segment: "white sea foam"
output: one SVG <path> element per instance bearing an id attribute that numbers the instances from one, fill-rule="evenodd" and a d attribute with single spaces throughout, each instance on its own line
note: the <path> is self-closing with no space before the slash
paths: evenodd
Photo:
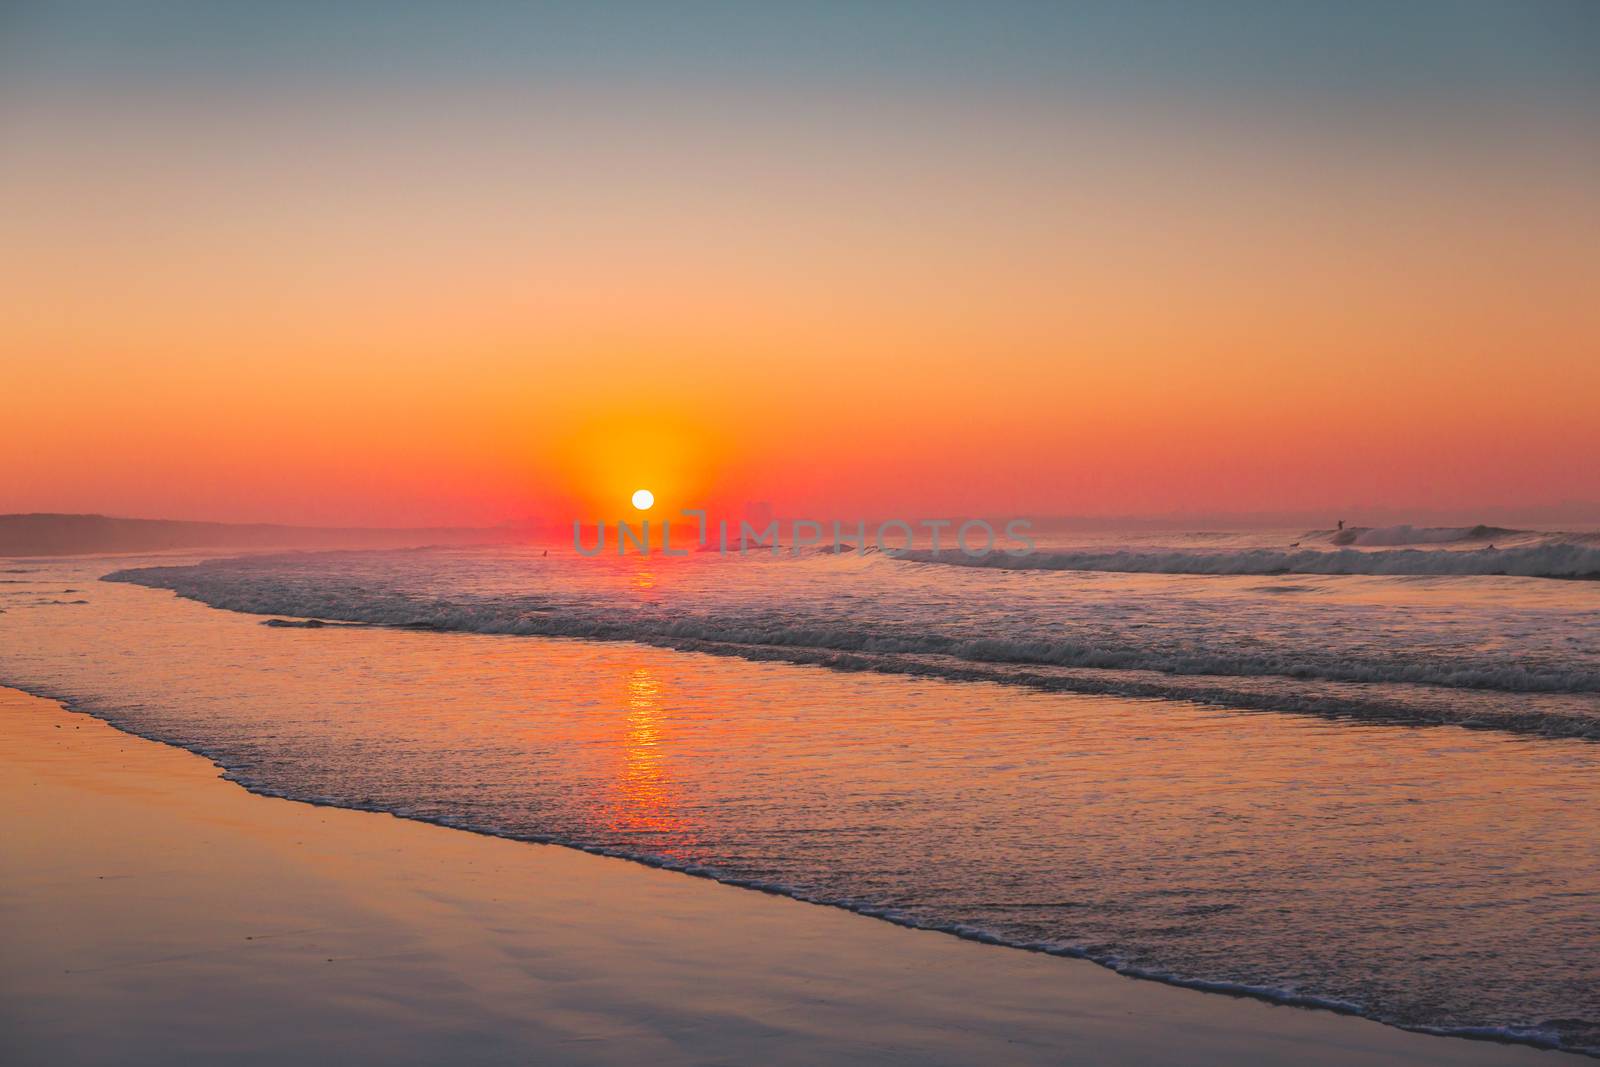
<path id="1" fill-rule="evenodd" d="M 1495 618 L 1451 611 L 1436 616 L 1395 615 L 1389 605 L 1318 602 L 1319 585 L 1240 585 L 1221 606 L 1179 589 L 1157 604 L 1147 594 L 1095 601 L 1091 612 L 1074 589 L 1015 588 L 1016 577 L 882 559 L 771 561 L 752 568 L 737 561 L 700 562 L 704 585 L 678 590 L 671 599 L 637 599 L 630 586 L 594 581 L 582 561 L 528 572 L 529 592 L 461 592 L 464 576 L 434 573 L 414 589 L 380 555 L 357 559 L 314 554 L 135 569 L 107 579 L 167 589 L 215 607 L 254 614 L 436 631 L 634 641 L 692 651 L 859 670 L 998 682 L 1043 689 L 1200 701 L 1228 706 L 1399 722 L 1468 724 L 1542 735 L 1600 737 L 1600 652 L 1581 633 L 1582 614 L 1518 611 Z M 1324 559 L 1381 560 L 1395 553 L 1313 552 Z M 1384 625 L 1392 640 L 1374 643 L 1368 634 Z M 1565 641 L 1566 652 L 1556 652 L 1540 633 Z M 1455 558 L 1477 554 L 1435 551 L 1420 555 Z M 1226 553 L 1232 561 L 1260 554 L 1251 550 Z M 428 569 L 411 556 L 406 571 Z"/>

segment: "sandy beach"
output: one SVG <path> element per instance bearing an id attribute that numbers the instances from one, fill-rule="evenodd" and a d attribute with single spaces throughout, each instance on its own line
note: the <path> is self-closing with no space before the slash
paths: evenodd
<path id="1" fill-rule="evenodd" d="M 1408 1033 L 1356 1018 L 1183 990 L 1121 977 L 1088 963 L 987 946 L 572 850 L 496 839 L 370 813 L 318 807 L 246 793 L 199 756 L 133 737 L 38 698 L 0 689 L 0 789 L 5 821 L 0 863 L 0 1058 L 10 1064 L 167 1063 L 816 1063 L 1551 1064 L 1584 1059 L 1526 1048 Z"/>

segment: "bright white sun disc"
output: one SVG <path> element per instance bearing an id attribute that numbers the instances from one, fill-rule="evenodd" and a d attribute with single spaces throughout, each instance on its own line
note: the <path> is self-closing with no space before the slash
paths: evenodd
<path id="1" fill-rule="evenodd" d="M 649 489 L 639 489 L 634 492 L 631 499 L 633 505 L 637 510 L 644 511 L 648 510 L 654 505 L 654 495 Z"/>

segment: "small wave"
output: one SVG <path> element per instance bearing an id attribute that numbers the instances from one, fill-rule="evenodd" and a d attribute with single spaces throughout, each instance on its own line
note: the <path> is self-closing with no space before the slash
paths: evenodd
<path id="1" fill-rule="evenodd" d="M 417 630 L 636 642 L 681 650 L 849 670 L 990 682 L 1054 691 L 1182 700 L 1235 708 L 1419 725 L 1450 724 L 1544 736 L 1600 739 L 1600 717 L 1582 710 L 1568 711 L 1487 696 L 1504 693 L 1578 695 L 1600 694 L 1600 669 L 1554 664 L 1530 665 L 1508 657 L 1424 660 L 1245 649 L 1205 650 L 1129 644 L 1124 640 L 1031 639 L 1023 636 L 975 637 L 843 618 L 811 619 L 749 611 L 734 615 L 696 614 L 629 616 L 571 606 L 556 610 L 539 597 L 514 597 L 483 600 L 428 598 L 341 585 L 325 579 L 303 583 L 256 571 L 266 562 L 257 557 L 242 570 L 228 570 L 229 563 L 144 568 L 110 573 L 104 580 L 163 588 L 216 608 L 261 615 Z M 1412 687 L 1414 692 L 1375 691 L 1371 686 Z M 294 625 L 286 620 L 269 620 L 268 625 Z"/>
<path id="2" fill-rule="evenodd" d="M 316 618 L 293 619 L 271 618 L 263 621 L 261 625 L 272 628 L 287 628 L 318 629 L 330 627 L 357 627 L 365 624 L 354 622 L 331 622 Z"/>
<path id="3" fill-rule="evenodd" d="M 1558 579 L 1600 579 L 1600 548 L 1565 541 L 1521 547 L 1448 551 L 1407 548 L 1386 551 L 1245 549 L 1221 552 L 1185 551 L 1045 551 L 1017 557 L 998 552 L 983 556 L 969 556 L 958 551 L 911 551 L 898 557 L 905 562 L 1019 570 L 1084 571 L 1210 575 L 1264 575 L 1499 576 Z"/>
<path id="4" fill-rule="evenodd" d="M 1407 524 L 1385 527 L 1351 527 L 1330 531 L 1317 531 L 1307 537 L 1324 537 L 1330 544 L 1376 547 L 1433 544 L 1451 544 L 1478 541 L 1504 540 L 1531 535 L 1531 531 L 1489 526 L 1480 524 L 1469 527 L 1418 527 Z"/>
<path id="5" fill-rule="evenodd" d="M 1574 1052 L 1591 1056 L 1600 1055 L 1600 1047 L 1580 1040 L 1564 1040 L 1559 1028 L 1551 1025 L 1439 1026 L 1416 1022 L 1353 1000 L 1304 992 L 1289 986 L 1209 979 L 1170 969 L 1136 965 L 1110 950 L 1059 940 L 1040 940 L 1008 936 L 970 922 L 944 920 L 855 896 L 802 887 L 785 881 L 738 874 L 718 866 L 638 849 L 596 843 L 570 833 L 515 831 L 472 817 L 419 809 L 409 804 L 347 797 L 278 786 L 256 773 L 254 766 L 217 747 L 129 720 L 120 708 L 77 698 L 53 688 L 4 679 L 1 684 L 57 703 L 72 712 L 96 718 L 128 734 L 197 754 L 219 768 L 222 778 L 256 795 L 325 807 L 381 814 L 492 838 L 561 847 L 820 906 L 839 909 L 906 928 L 942 934 L 981 944 L 1089 962 L 1126 977 L 1197 991 L 1364 1018 L 1400 1029 L 1426 1034 Z"/>

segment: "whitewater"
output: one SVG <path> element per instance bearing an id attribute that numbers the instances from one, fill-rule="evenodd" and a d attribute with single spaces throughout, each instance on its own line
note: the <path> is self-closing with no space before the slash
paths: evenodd
<path id="1" fill-rule="evenodd" d="M 1375 531 L 1377 544 L 1408 535 L 1437 547 L 1365 550 L 1332 546 L 1346 532 L 1360 539 L 1370 531 L 1314 531 L 1299 538 L 1329 546 L 1285 551 L 1248 544 L 1219 547 L 1217 534 L 1159 538 L 1176 546 L 1044 548 L 1030 556 L 905 553 L 757 552 L 736 556 L 578 558 L 573 552 L 497 552 L 302 553 L 117 571 L 108 579 L 164 588 L 214 607 L 255 614 L 446 631 L 636 641 L 680 649 L 851 669 L 991 681 L 1043 689 L 1203 701 L 1227 706 L 1386 721 L 1484 726 L 1534 734 L 1600 738 L 1600 635 L 1595 584 L 1535 580 L 1507 572 L 1507 566 L 1578 578 L 1600 568 L 1600 550 L 1580 535 L 1541 535 L 1481 527 L 1449 530 L 1398 528 Z M 1512 548 L 1470 547 L 1498 533 Z"/>

